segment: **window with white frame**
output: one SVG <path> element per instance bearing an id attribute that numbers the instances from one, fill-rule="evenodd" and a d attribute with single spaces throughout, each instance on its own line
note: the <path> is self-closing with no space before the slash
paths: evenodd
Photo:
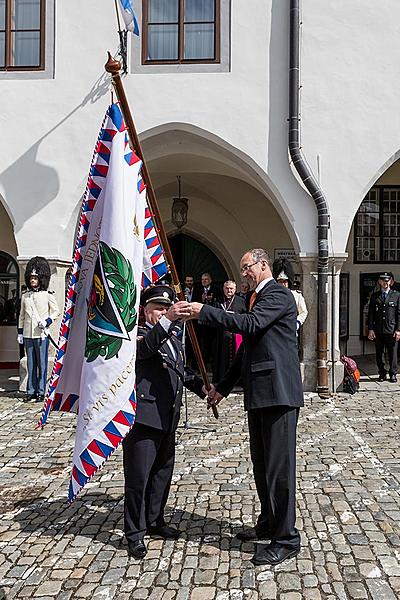
<path id="1" fill-rule="evenodd" d="M 45 53 L 44 45 L 45 39 L 45 0 L 0 0 L 0 71 L 26 71 L 43 70 Z"/>
<path id="2" fill-rule="evenodd" d="M 355 220 L 355 263 L 400 263 L 400 186 L 375 186 L 368 193 L 357 213 Z"/>
<path id="3" fill-rule="evenodd" d="M 143 45 L 142 50 L 143 64 L 208 63 L 218 63 L 220 59 L 220 0 L 143 0 Z"/>

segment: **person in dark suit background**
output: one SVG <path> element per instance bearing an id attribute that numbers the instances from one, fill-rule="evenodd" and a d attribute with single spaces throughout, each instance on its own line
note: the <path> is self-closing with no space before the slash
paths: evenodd
<path id="1" fill-rule="evenodd" d="M 212 305 L 222 299 L 222 294 L 220 288 L 215 284 L 212 281 L 211 275 L 208 273 L 203 273 L 201 276 L 201 284 L 196 284 L 193 291 L 192 300 L 194 302 L 202 302 L 203 304 L 207 304 Z"/>
<path id="2" fill-rule="evenodd" d="M 213 380 L 218 381 L 230 367 L 242 340 L 241 335 L 230 331 L 220 330 L 214 333 L 215 341 L 215 346 L 213 372 Z M 246 312 L 245 300 L 236 294 L 236 282 L 229 280 L 223 284 L 223 298 L 221 302 L 216 302 L 215 305 L 217 308 L 221 308 L 225 311 L 231 313 L 237 313 L 241 314 Z"/>
<path id="3" fill-rule="evenodd" d="M 261 511 L 255 527 L 239 532 L 238 538 L 247 541 L 268 538 L 272 542 L 255 552 L 252 560 L 255 565 L 268 564 L 275 565 L 297 554 L 300 548 L 300 536 L 295 526 L 296 432 L 299 409 L 304 403 L 297 348 L 296 331 L 296 307 L 292 292 L 276 282 L 272 277 L 270 256 L 264 249 L 253 249 L 244 254 L 240 263 L 240 271 L 253 292 L 250 299 L 249 312 L 245 314 L 231 314 L 217 308 L 198 303 L 192 304 L 191 315 L 201 323 L 243 334 L 243 342 L 230 369 L 209 394 L 211 404 L 217 404 L 230 393 L 237 381 L 242 377 L 245 409 L 248 415 L 251 456 L 255 481 L 261 505 Z"/>
<path id="4" fill-rule="evenodd" d="M 247 281 L 241 281 L 239 291 L 235 294 L 241 297 L 245 302 L 246 305 L 246 303 L 248 298 L 251 293 L 249 289 L 249 285 Z"/>
<path id="5" fill-rule="evenodd" d="M 212 282 L 212 279 L 210 274 L 206 272 L 201 275 L 201 284 L 196 284 L 193 289 L 192 302 L 200 302 L 207 305 L 212 305 L 222 300 L 222 294 L 220 288 Z M 196 331 L 199 343 L 205 363 L 208 369 L 212 369 L 214 362 L 215 349 L 214 336 L 214 331 L 206 325 L 196 324 Z"/>
<path id="6" fill-rule="evenodd" d="M 143 558 L 147 551 L 144 541 L 145 533 L 175 540 L 179 535 L 179 530 L 166 525 L 164 518 L 164 511 L 168 496 L 172 477 L 175 455 L 175 434 L 179 421 L 183 384 L 202 398 L 206 396 L 202 388 L 202 380 L 195 376 L 186 381 L 182 353 L 182 344 L 174 334 L 176 327 L 174 322 L 188 314 L 188 303 L 184 301 L 173 304 L 176 295 L 168 285 L 157 285 L 148 288 L 143 292 L 141 302 L 143 306 L 145 325 L 138 330 L 136 363 L 136 386 L 137 408 L 135 424 L 123 442 L 123 458 L 125 481 L 124 526 L 129 554 L 136 558 Z"/>
<path id="7" fill-rule="evenodd" d="M 384 350 L 387 349 L 389 365 L 389 380 L 393 383 L 397 383 L 397 348 L 400 337 L 400 292 L 391 289 L 391 284 L 394 280 L 393 273 L 389 272 L 385 272 L 379 275 L 378 283 L 381 289 L 371 295 L 368 312 L 368 339 L 375 342 L 376 355 L 376 359 L 379 375 L 378 381 L 386 381 L 386 372 L 384 360 Z"/>

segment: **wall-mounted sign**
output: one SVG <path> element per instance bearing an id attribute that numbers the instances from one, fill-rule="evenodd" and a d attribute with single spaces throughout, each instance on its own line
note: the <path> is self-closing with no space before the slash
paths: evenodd
<path id="1" fill-rule="evenodd" d="M 294 261 L 296 260 L 296 254 L 294 249 L 292 248 L 275 248 L 274 251 L 274 260 L 276 259 L 280 259 L 285 258 L 289 260 Z"/>

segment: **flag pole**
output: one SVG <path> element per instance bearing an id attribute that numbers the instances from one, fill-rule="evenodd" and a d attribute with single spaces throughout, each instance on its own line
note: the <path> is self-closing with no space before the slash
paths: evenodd
<path id="1" fill-rule="evenodd" d="M 115 7 L 117 20 L 118 28 L 120 34 L 121 32 L 121 26 L 119 13 L 117 4 L 117 0 L 114 0 Z"/>
<path id="2" fill-rule="evenodd" d="M 119 61 L 112 58 L 111 54 L 108 52 L 108 60 L 105 66 L 105 70 L 111 75 L 113 84 L 121 109 L 133 149 L 142 161 L 142 174 L 144 182 L 147 187 L 147 193 L 150 209 L 153 215 L 161 244 L 163 248 L 172 278 L 173 286 L 177 295 L 180 300 L 185 300 L 184 292 L 181 287 L 167 236 L 163 224 L 148 170 L 144 158 L 141 146 L 120 75 L 121 65 Z M 187 328 L 194 352 L 206 390 L 211 388 L 204 362 L 201 351 L 192 321 L 187 321 Z M 215 418 L 218 419 L 218 411 L 216 406 L 211 406 Z"/>

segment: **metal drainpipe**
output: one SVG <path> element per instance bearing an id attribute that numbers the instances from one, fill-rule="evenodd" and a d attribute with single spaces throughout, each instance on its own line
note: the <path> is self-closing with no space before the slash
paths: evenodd
<path id="1" fill-rule="evenodd" d="M 321 396 L 329 393 L 328 380 L 328 368 L 327 363 L 328 341 L 327 331 L 328 311 L 328 262 L 329 258 L 328 245 L 329 214 L 327 201 L 321 189 L 302 155 L 300 144 L 300 132 L 299 95 L 300 91 L 299 74 L 299 58 L 300 46 L 299 42 L 300 18 L 299 0 L 290 0 L 290 6 L 289 93 L 289 150 L 294 166 L 314 201 L 318 212 L 318 301 L 317 324 L 318 335 L 317 366 L 318 380 L 317 391 Z"/>

